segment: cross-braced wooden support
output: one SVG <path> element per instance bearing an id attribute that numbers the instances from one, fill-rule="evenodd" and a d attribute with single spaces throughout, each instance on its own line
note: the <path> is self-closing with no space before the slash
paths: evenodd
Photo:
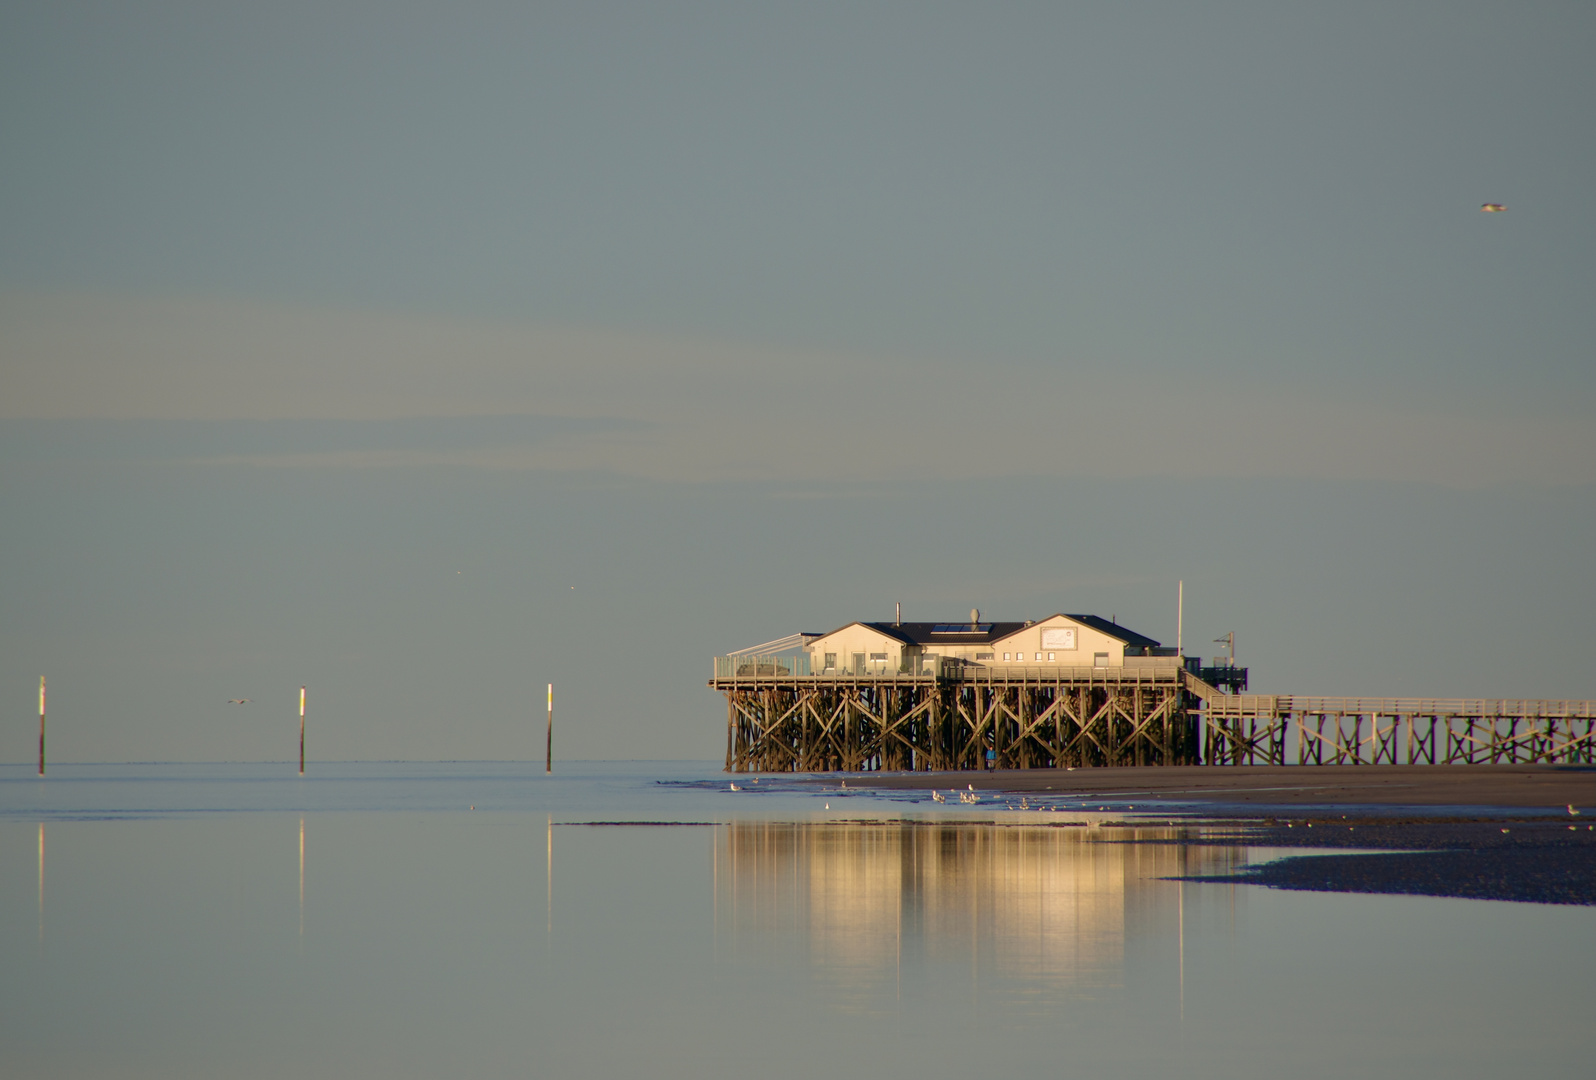
<path id="1" fill-rule="evenodd" d="M 1198 747 L 1194 700 L 1173 671 L 1155 673 L 1102 669 L 1081 679 L 1023 673 L 971 678 L 920 676 L 847 677 L 781 676 L 718 679 L 710 684 L 725 693 L 728 701 L 728 771 L 936 771 L 996 768 L 1058 768 L 1073 766 L 1196 763 Z"/>

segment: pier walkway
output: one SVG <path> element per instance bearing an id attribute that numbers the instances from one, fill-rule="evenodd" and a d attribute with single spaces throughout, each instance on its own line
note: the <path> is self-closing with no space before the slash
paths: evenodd
<path id="1" fill-rule="evenodd" d="M 1452 764 L 1589 763 L 1596 760 L 1596 700 L 1372 698 L 1289 695 L 1226 695 L 1189 676 L 1186 685 L 1201 702 L 1205 733 L 1204 762 L 1216 764 Z"/>

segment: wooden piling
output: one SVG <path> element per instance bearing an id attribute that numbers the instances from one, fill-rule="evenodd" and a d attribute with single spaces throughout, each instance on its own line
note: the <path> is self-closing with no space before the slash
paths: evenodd
<path id="1" fill-rule="evenodd" d="M 299 731 L 299 775 L 303 777 L 305 769 L 305 720 L 306 688 L 302 685 L 300 694 L 299 709 L 300 726 Z"/>
<path id="2" fill-rule="evenodd" d="M 1132 765 L 1285 764 L 1292 735 L 1298 764 L 1411 763 L 1590 763 L 1596 760 L 1596 701 L 1531 701 L 1321 698 L 1223 693 L 1173 662 L 1156 668 L 1013 667 L 940 674 L 900 672 L 873 675 L 761 673 L 720 675 L 709 684 L 727 695 L 727 771 L 983 770 L 990 750 L 998 768 L 1055 768 Z M 1406 756 L 1401 749 L 1400 724 L 1408 724 Z"/>
<path id="3" fill-rule="evenodd" d="M 46 741 L 45 737 L 46 719 L 46 678 L 41 674 L 39 696 L 39 737 L 38 760 L 38 773 L 41 777 L 46 774 Z"/>
<path id="4" fill-rule="evenodd" d="M 548 683 L 547 692 L 547 721 L 546 744 L 546 774 L 552 774 L 552 718 L 553 714 L 552 703 L 552 683 Z"/>

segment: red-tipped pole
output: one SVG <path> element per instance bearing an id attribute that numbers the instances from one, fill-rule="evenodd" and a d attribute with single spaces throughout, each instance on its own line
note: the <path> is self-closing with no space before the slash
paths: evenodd
<path id="1" fill-rule="evenodd" d="M 46 682 L 45 677 L 41 675 L 39 697 L 39 741 L 38 774 L 44 776 L 46 769 L 46 742 L 45 738 L 46 716 Z"/>
<path id="2" fill-rule="evenodd" d="M 303 777 L 305 769 L 305 712 L 306 688 L 302 685 L 301 690 L 299 708 L 300 723 L 299 742 L 299 775 Z"/>

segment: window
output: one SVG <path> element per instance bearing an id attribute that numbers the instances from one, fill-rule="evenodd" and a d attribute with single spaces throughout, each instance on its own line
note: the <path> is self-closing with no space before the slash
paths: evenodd
<path id="1" fill-rule="evenodd" d="M 978 661 L 990 661 L 994 659 L 994 653 L 990 652 L 978 652 L 974 658 Z"/>
<path id="2" fill-rule="evenodd" d="M 1108 667 L 1109 654 L 1104 652 L 1094 653 L 1094 666 L 1099 667 Z"/>
<path id="3" fill-rule="evenodd" d="M 833 652 L 824 653 L 824 660 L 823 669 L 828 670 L 835 669 L 837 660 L 837 654 Z"/>
<path id="4" fill-rule="evenodd" d="M 1056 661 L 1056 654 L 1051 652 L 1047 653 L 1047 659 L 1050 661 Z"/>
<path id="5" fill-rule="evenodd" d="M 1035 660 L 1040 662 L 1043 658 L 1043 655 L 1040 651 L 1035 654 Z"/>
<path id="6" fill-rule="evenodd" d="M 1008 662 L 1011 658 L 1010 652 L 1005 652 L 1003 655 L 1004 660 Z"/>
<path id="7" fill-rule="evenodd" d="M 870 658 L 872 662 L 885 662 L 887 659 L 887 655 L 884 651 L 877 653 L 871 653 Z"/>

